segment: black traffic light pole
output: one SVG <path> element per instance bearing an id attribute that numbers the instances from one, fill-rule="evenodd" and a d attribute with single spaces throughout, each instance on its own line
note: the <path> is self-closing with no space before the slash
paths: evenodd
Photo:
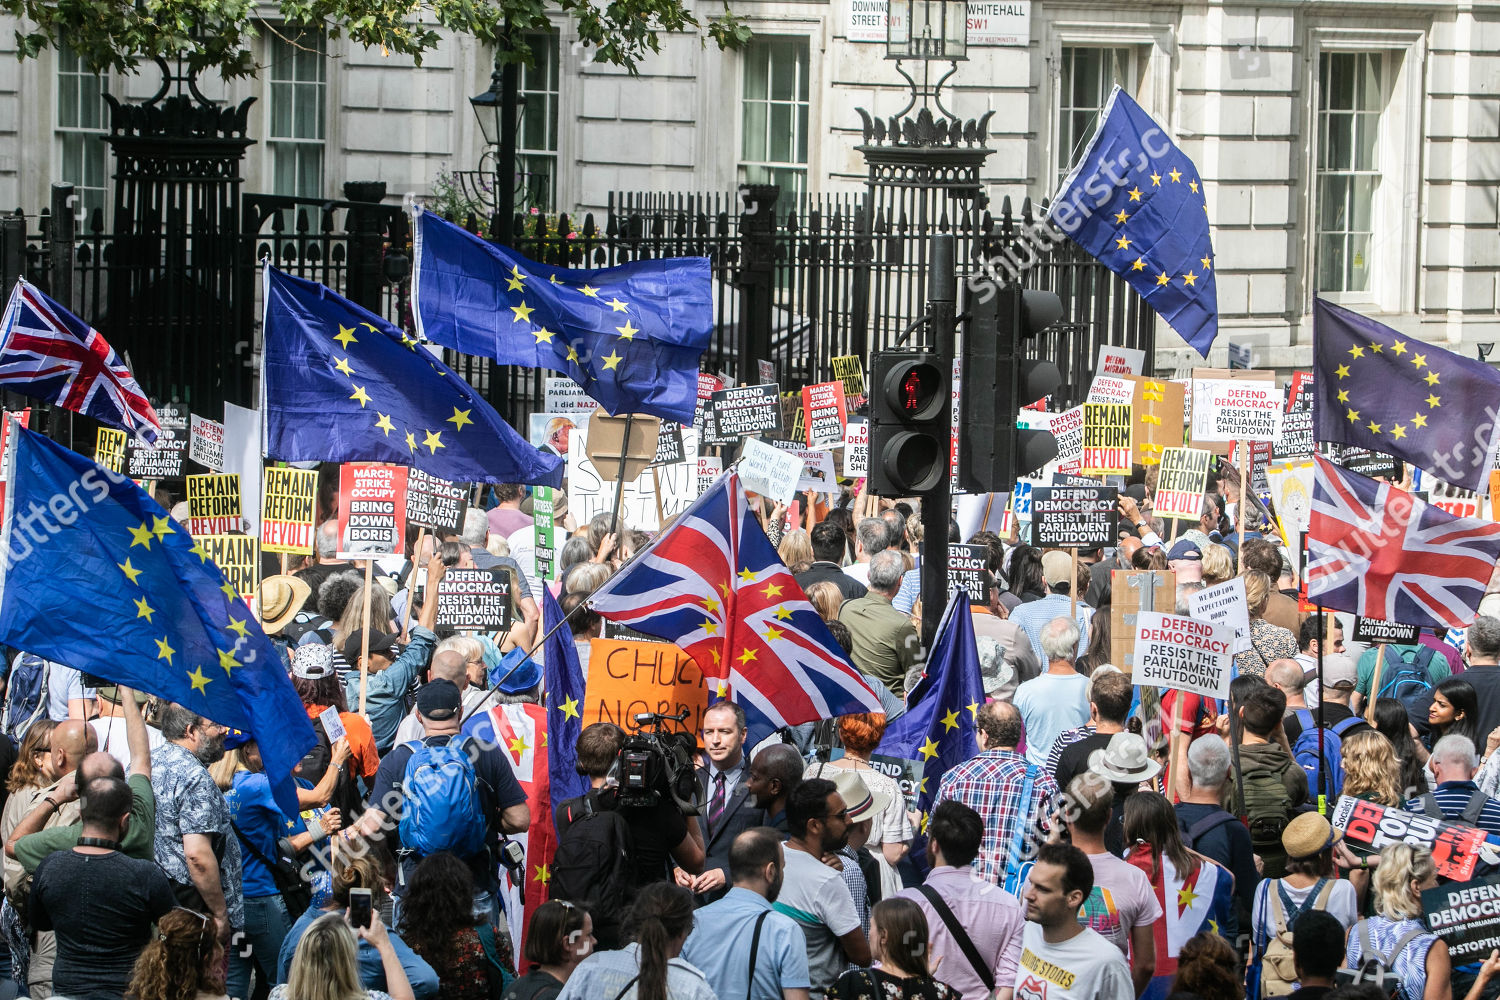
<path id="1" fill-rule="evenodd" d="M 951 515 L 951 488 L 949 467 L 946 461 L 938 483 L 923 495 L 921 510 L 923 538 L 920 572 L 922 611 L 922 637 L 924 648 L 930 650 L 948 599 L 947 591 L 949 530 Z M 955 356 L 956 300 L 955 237 L 951 234 L 940 234 L 933 237 L 930 249 L 928 280 L 928 317 L 932 333 L 933 348 L 943 366 L 944 378 L 941 383 L 949 386 L 949 401 L 952 391 L 950 379 Z M 940 423 L 950 431 L 941 446 L 941 453 L 948 456 L 951 439 L 951 418 Z M 944 411 L 951 414 L 950 401 Z"/>

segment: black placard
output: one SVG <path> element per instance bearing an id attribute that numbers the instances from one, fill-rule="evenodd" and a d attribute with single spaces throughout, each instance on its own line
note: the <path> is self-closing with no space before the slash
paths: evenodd
<path id="1" fill-rule="evenodd" d="M 656 456 L 648 467 L 657 467 L 684 462 L 686 457 L 681 424 L 675 421 L 664 421 L 660 424 Z"/>
<path id="2" fill-rule="evenodd" d="M 1118 536 L 1118 488 L 1108 486 L 1033 487 L 1031 494 L 1032 545 L 1039 547 L 1087 549 L 1117 544 Z"/>
<path id="3" fill-rule="evenodd" d="M 1272 461 L 1277 462 L 1294 459 L 1305 459 L 1314 453 L 1313 397 L 1313 373 L 1303 373 L 1303 379 L 1288 386 L 1287 391 L 1288 398 L 1283 420 L 1281 437 L 1272 444 Z M 1290 395 L 1296 389 L 1295 399 Z"/>
<path id="4" fill-rule="evenodd" d="M 1402 475 L 1402 463 L 1393 457 L 1381 453 L 1358 447 L 1330 443 L 1321 445 L 1330 461 L 1347 470 L 1372 478 L 1399 480 Z"/>
<path id="5" fill-rule="evenodd" d="M 449 568 L 439 585 L 437 625 L 449 629 L 463 631 L 496 631 L 508 628 L 511 620 L 511 587 L 508 575 L 499 570 L 459 569 Z"/>
<path id="6" fill-rule="evenodd" d="M 423 527 L 447 531 L 461 531 L 468 505 L 468 486 L 433 477 L 413 467 L 408 475 L 407 522 Z"/>
<path id="7" fill-rule="evenodd" d="M 1419 632 L 1418 626 L 1361 617 L 1356 617 L 1351 641 L 1368 644 L 1388 644 L 1407 645 L 1417 643 Z"/>
<path id="8" fill-rule="evenodd" d="M 989 550 L 987 545 L 950 543 L 948 549 L 948 592 L 950 597 L 961 588 L 967 592 L 972 603 L 988 604 L 990 599 L 988 566 Z"/>
<path id="9" fill-rule="evenodd" d="M 1449 883 L 1422 892 L 1422 907 L 1427 927 L 1448 944 L 1450 958 L 1455 966 L 1487 958 L 1493 949 L 1500 948 L 1500 876 Z"/>
<path id="10" fill-rule="evenodd" d="M 712 394 L 708 411 L 712 437 L 715 442 L 723 443 L 734 442 L 744 435 L 778 431 L 781 426 L 779 387 L 775 383 L 720 389 Z"/>
<path id="11" fill-rule="evenodd" d="M 603 623 L 602 638 L 614 640 L 624 640 L 661 643 L 667 641 L 660 637 L 646 634 L 614 621 L 606 619 Z"/>
<path id="12" fill-rule="evenodd" d="M 161 426 L 155 447 L 149 448 L 136 441 L 131 442 L 128 452 L 128 476 L 137 479 L 165 479 L 183 476 L 183 465 L 189 445 L 189 414 L 186 407 L 176 404 L 168 404 L 155 407 Z"/>

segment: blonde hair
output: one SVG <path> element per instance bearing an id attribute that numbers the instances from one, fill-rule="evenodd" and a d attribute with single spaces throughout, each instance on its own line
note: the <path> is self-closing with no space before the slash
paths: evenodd
<path id="1" fill-rule="evenodd" d="M 1410 883 L 1414 881 L 1419 885 L 1432 879 L 1437 871 L 1429 848 L 1400 843 L 1387 846 L 1380 853 L 1380 861 L 1373 878 L 1374 901 L 1373 906 L 1376 913 L 1391 920 L 1420 919 L 1423 913 L 1420 899 L 1413 891 Z"/>
<path id="2" fill-rule="evenodd" d="M 434 651 L 434 656 L 438 653 L 453 651 L 459 653 L 466 662 L 482 660 L 484 649 L 478 639 L 470 636 L 451 636 L 439 642 Z"/>
<path id="3" fill-rule="evenodd" d="M 1225 546 L 1212 542 L 1201 550 L 1201 567 L 1202 581 L 1206 587 L 1225 582 L 1234 576 L 1233 558 L 1229 549 Z"/>
<path id="4" fill-rule="evenodd" d="M 335 630 L 332 644 L 335 649 L 340 649 L 349 636 L 360 632 L 364 627 L 364 600 L 365 588 L 362 584 L 350 598 Z M 383 586 L 373 582 L 370 587 L 370 618 L 372 630 L 389 632 L 394 615 L 390 595 Z"/>
<path id="5" fill-rule="evenodd" d="M 221 759 L 208 767 L 210 775 L 219 789 L 223 791 L 229 791 L 233 786 L 233 776 L 241 767 L 241 757 L 239 748 L 234 748 L 226 751 Z"/>
<path id="6" fill-rule="evenodd" d="M 1272 588 L 1272 582 L 1266 574 L 1255 570 L 1246 570 L 1243 574 L 1248 614 L 1252 619 L 1261 617 L 1268 604 Z"/>
<path id="7" fill-rule="evenodd" d="M 805 589 L 805 595 L 814 608 L 825 621 L 837 620 L 843 601 L 843 595 L 835 584 L 826 580 L 812 583 Z"/>
<path id="8" fill-rule="evenodd" d="M 320 917 L 311 924 L 298 942 L 289 970 L 286 995 L 297 1000 L 364 1000 L 367 994 L 359 978 L 356 940 L 343 915 L 335 913 Z"/>
<path id="9" fill-rule="evenodd" d="M 778 554 L 784 564 L 789 568 L 803 562 L 810 562 L 814 559 L 809 532 L 804 529 L 793 529 L 786 532 L 778 547 Z"/>
<path id="10" fill-rule="evenodd" d="M 1378 731 L 1368 729 L 1350 735 L 1342 741 L 1342 754 L 1345 777 L 1343 788 L 1344 793 L 1391 807 L 1399 807 L 1404 802 L 1398 782 L 1400 766 L 1390 741 Z"/>

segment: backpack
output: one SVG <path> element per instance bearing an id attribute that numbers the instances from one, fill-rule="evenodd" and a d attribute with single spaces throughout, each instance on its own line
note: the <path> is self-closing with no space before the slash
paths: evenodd
<path id="1" fill-rule="evenodd" d="M 293 648 L 300 646 L 304 637 L 311 633 L 315 634 L 317 643 L 332 644 L 335 627 L 333 622 L 323 616 L 303 611 L 299 613 L 292 621 L 283 627 L 281 633 L 289 642 Z"/>
<path id="2" fill-rule="evenodd" d="M 1293 993 L 1297 979 L 1293 949 L 1293 927 L 1302 914 L 1314 909 L 1325 909 L 1333 888 L 1333 880 L 1324 878 L 1315 883 L 1300 906 L 1293 908 L 1281 879 L 1267 881 L 1267 909 L 1271 922 L 1271 933 L 1261 951 L 1259 997 L 1264 998 L 1287 996 Z"/>
<path id="3" fill-rule="evenodd" d="M 1237 818 L 1232 813 L 1219 809 L 1208 814 L 1189 827 L 1182 828 L 1183 839 L 1188 849 L 1196 851 L 1199 840 L 1214 829 L 1232 822 L 1237 822 Z"/>
<path id="4" fill-rule="evenodd" d="M 1420 799 L 1425 815 L 1434 819 L 1460 823 L 1469 826 L 1477 826 L 1488 798 L 1483 790 L 1476 790 L 1470 797 L 1457 820 L 1449 820 L 1443 812 L 1431 791 L 1424 792 Z"/>
<path id="5" fill-rule="evenodd" d="M 0 730 L 19 744 L 35 720 L 47 716 L 49 705 L 48 682 L 49 662 L 36 654 L 23 652 L 17 655 L 8 679 L 0 725 Z"/>
<path id="6" fill-rule="evenodd" d="M 1402 702 L 1413 722 L 1424 725 L 1427 721 L 1426 699 L 1434 688 L 1428 668 L 1436 653 L 1429 646 L 1411 646 L 1387 647 L 1381 663 L 1381 686 L 1375 698 L 1394 698 Z"/>
<path id="7" fill-rule="evenodd" d="M 1295 762 L 1288 758 L 1282 758 L 1274 767 L 1257 767 L 1245 769 L 1242 777 L 1243 797 L 1241 812 L 1247 818 L 1252 844 L 1257 854 L 1281 854 L 1281 834 L 1293 816 L 1284 779 L 1287 769 L 1295 767 Z"/>
<path id="8" fill-rule="evenodd" d="M 475 856 L 484 850 L 487 823 L 481 796 L 481 783 L 466 750 L 467 738 L 458 738 L 444 745 L 429 745 L 419 739 L 405 744 L 411 752 L 401 780 L 402 809 L 398 829 L 401 843 L 406 850 L 421 857 L 447 851 L 461 858 Z"/>
<path id="9" fill-rule="evenodd" d="M 1395 997 L 1402 981 L 1394 968 L 1394 963 L 1414 939 L 1425 932 L 1425 928 L 1419 923 L 1396 940 L 1389 952 L 1381 952 L 1372 948 L 1367 921 L 1361 918 L 1355 929 L 1360 945 L 1360 965 L 1353 969 L 1341 968 L 1336 971 L 1335 980 L 1338 986 L 1368 983 L 1375 985 L 1384 995 Z"/>
<path id="10" fill-rule="evenodd" d="M 549 899 L 561 899 L 585 906 L 593 917 L 596 936 L 603 948 L 608 941 L 621 941 L 621 920 L 633 899 L 637 889 L 632 834 L 623 816 L 615 809 L 604 806 L 594 791 L 567 801 L 558 806 L 559 817 L 566 816 L 571 820 L 558 836 L 549 885 Z"/>
<path id="11" fill-rule="evenodd" d="M 1292 749 L 1294 760 L 1307 773 L 1310 795 L 1319 795 L 1320 765 L 1318 750 L 1319 731 L 1312 713 L 1305 709 L 1299 709 L 1294 713 L 1302 729 Z M 1323 759 L 1320 764 L 1327 767 L 1327 796 L 1330 803 L 1340 795 L 1344 778 L 1341 749 L 1343 736 L 1352 728 L 1361 724 L 1364 720 L 1352 715 L 1323 732 Z"/>

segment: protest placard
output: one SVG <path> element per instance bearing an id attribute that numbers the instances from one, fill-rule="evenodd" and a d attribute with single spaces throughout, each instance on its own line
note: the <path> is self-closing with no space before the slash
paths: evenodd
<path id="1" fill-rule="evenodd" d="M 988 570 L 989 549 L 987 545 L 950 543 L 948 550 L 947 592 L 950 599 L 961 589 L 967 592 L 972 604 L 988 604 L 990 599 L 990 574 Z"/>
<path id="2" fill-rule="evenodd" d="M 1192 383 L 1193 395 L 1191 436 L 1194 444 L 1237 441 L 1275 441 L 1281 432 L 1285 401 L 1275 382 L 1273 373 L 1206 369 L 1195 369 Z"/>
<path id="3" fill-rule="evenodd" d="M 123 430 L 104 427 L 97 428 L 95 462 L 107 470 L 124 474 L 127 448 L 127 436 Z"/>
<path id="4" fill-rule="evenodd" d="M 1032 545 L 1044 548 L 1090 549 L 1101 546 L 1114 546 L 1118 540 L 1118 489 L 1111 486 L 1035 486 L 1031 495 Z"/>
<path id="5" fill-rule="evenodd" d="M 586 423 L 598 407 L 598 403 L 588 395 L 585 389 L 567 376 L 547 376 L 544 381 L 544 397 L 542 411 L 546 413 L 571 417 L 577 425 Z"/>
<path id="6" fill-rule="evenodd" d="M 194 462 L 216 472 L 222 471 L 224 467 L 224 425 L 220 422 L 211 420 L 195 414 L 190 414 L 190 437 L 188 457 Z"/>
<path id="7" fill-rule="evenodd" d="M 1448 943 L 1450 960 L 1454 966 L 1487 959 L 1493 949 L 1500 948 L 1500 875 L 1462 882 L 1453 882 L 1422 890 L 1421 901 L 1427 928 Z"/>
<path id="8" fill-rule="evenodd" d="M 268 553 L 306 554 L 313 552 L 316 511 L 317 471 L 284 467 L 266 468 L 263 481 L 262 515 L 260 535 L 262 549 Z"/>
<path id="9" fill-rule="evenodd" d="M 1419 626 L 1356 616 L 1351 638 L 1353 642 L 1369 645 L 1383 644 L 1402 645 L 1414 644 L 1419 640 Z"/>
<path id="10" fill-rule="evenodd" d="M 1128 474 L 1131 470 L 1132 458 L 1132 421 L 1131 408 L 1128 404 L 1108 403 L 1083 403 L 1082 449 L 1079 472 L 1086 475 Z"/>
<path id="11" fill-rule="evenodd" d="M 843 383 L 837 381 L 806 386 L 801 391 L 805 440 L 808 447 L 814 448 L 842 447 L 847 416 Z"/>
<path id="12" fill-rule="evenodd" d="M 456 532 L 461 530 L 467 510 L 469 490 L 467 485 L 446 481 L 414 468 L 409 470 L 407 484 L 406 517 L 409 523 L 425 528 Z"/>
<path id="13" fill-rule="evenodd" d="M 1223 583 L 1197 591 L 1189 595 L 1188 605 L 1190 617 L 1231 628 L 1234 633 L 1233 653 L 1243 652 L 1251 648 L 1250 622 L 1243 577 L 1236 577 Z"/>
<path id="14" fill-rule="evenodd" d="M 780 430 L 765 432 L 767 436 L 781 439 L 802 446 L 805 440 L 804 413 L 800 389 L 782 393 L 779 398 L 780 412 Z"/>
<path id="15" fill-rule="evenodd" d="M 1146 466 L 1158 464 L 1165 448 L 1180 446 L 1183 440 L 1185 396 L 1183 386 L 1168 380 L 1149 379 L 1138 376 L 1129 376 L 1137 389 L 1132 404 L 1134 463 Z"/>
<path id="16" fill-rule="evenodd" d="M 799 493 L 808 491 L 825 492 L 833 492 L 837 490 L 837 478 L 834 469 L 833 453 L 827 450 L 807 449 L 795 443 L 776 441 L 772 444 L 779 449 L 795 455 L 802 461 L 803 467 L 796 488 Z"/>
<path id="17" fill-rule="evenodd" d="M 1058 453 L 1054 465 L 1057 472 L 1068 474 L 1079 474 L 1081 467 L 1083 432 L 1083 407 L 1080 405 L 1051 416 L 1050 429 L 1056 441 Z"/>
<path id="18" fill-rule="evenodd" d="M 534 546 L 533 550 L 534 574 L 537 579 L 548 581 L 556 579 L 557 536 L 555 518 L 555 489 L 548 487 L 534 487 L 532 493 Z"/>
<path id="19" fill-rule="evenodd" d="M 1136 570 L 1112 570 L 1111 575 L 1111 662 L 1127 673 L 1132 673 L 1135 665 L 1136 631 L 1139 615 L 1143 613 L 1175 608 L 1175 573 L 1168 571 Z"/>
<path id="20" fill-rule="evenodd" d="M 439 586 L 437 623 L 440 628 L 462 631 L 496 632 L 510 626 L 512 598 L 509 576 L 503 572 L 494 570 L 448 568 Z"/>
<path id="21" fill-rule="evenodd" d="M 696 471 L 699 435 L 696 431 L 683 429 L 685 461 L 651 469 L 648 462 L 636 477 L 625 484 L 621 508 L 621 519 L 626 526 L 635 530 L 654 531 L 659 529 L 662 518 L 670 518 L 686 509 L 698 495 Z M 567 493 L 570 512 L 578 524 L 583 524 L 599 513 L 613 513 L 618 486 L 604 478 L 587 453 L 588 435 L 594 431 L 591 425 L 574 431 L 574 443 L 568 455 Z"/>
<path id="22" fill-rule="evenodd" d="M 847 408 L 852 414 L 862 402 L 866 392 L 861 359 L 858 355 L 845 355 L 830 358 L 831 367 L 834 378 L 839 380 L 843 386 Z"/>
<path id="23" fill-rule="evenodd" d="M 1095 370 L 1095 376 L 1141 375 L 1143 370 L 1146 353 L 1142 350 L 1101 344 Z"/>
<path id="24" fill-rule="evenodd" d="M 923 762 L 875 754 L 871 754 L 868 759 L 871 767 L 896 781 L 909 810 L 916 810 L 921 793 L 924 769 Z"/>
<path id="25" fill-rule="evenodd" d="M 845 429 L 843 456 L 843 473 L 845 477 L 853 479 L 868 475 L 869 433 L 868 421 L 862 417 L 851 417 Z"/>
<path id="26" fill-rule="evenodd" d="M 763 359 L 757 360 L 757 371 L 760 381 L 764 383 L 773 383 L 778 381 L 776 374 L 776 366 L 774 361 Z"/>
<path id="27" fill-rule="evenodd" d="M 1085 402 L 1098 403 L 1111 403 L 1127 405 L 1132 404 L 1135 394 L 1135 386 L 1129 379 L 1116 376 L 1096 376 L 1090 386 Z"/>
<path id="28" fill-rule="evenodd" d="M 596 722 L 610 722 L 631 730 L 635 714 L 649 712 L 674 716 L 687 710 L 687 718 L 681 722 L 668 724 L 673 731 L 695 734 L 701 732 L 703 715 L 708 703 L 708 689 L 703 675 L 691 657 L 676 646 L 668 643 L 612 639 L 592 639 L 590 645 L 589 669 L 581 721 L 584 728 Z"/>
<path id="29" fill-rule="evenodd" d="M 747 435 L 779 430 L 781 426 L 781 415 L 779 399 L 779 387 L 774 384 L 762 384 L 720 389 L 713 393 L 708 410 L 711 440 L 716 443 L 729 443 Z"/>
<path id="30" fill-rule="evenodd" d="M 662 420 L 659 427 L 656 455 L 649 467 L 659 467 L 684 462 L 686 456 L 682 426 L 678 421 Z"/>
<path id="31" fill-rule="evenodd" d="M 1299 371 L 1294 373 L 1286 391 L 1286 400 L 1281 435 L 1273 444 L 1272 460 L 1278 462 L 1294 459 L 1308 458 L 1314 453 L 1313 394 L 1314 377 L 1312 372 Z"/>
<path id="32" fill-rule="evenodd" d="M 1481 496 L 1472 490 L 1446 482 L 1428 474 L 1423 474 L 1422 484 L 1428 488 L 1428 504 L 1456 517 L 1469 518 L 1481 517 Z"/>
<path id="33" fill-rule="evenodd" d="M 137 442 L 130 445 L 128 456 L 128 475 L 136 479 L 154 479 L 175 478 L 183 475 L 183 464 L 189 444 L 189 414 L 186 408 L 178 404 L 164 404 L 155 407 L 161 426 L 155 445 L 149 447 Z"/>
<path id="34" fill-rule="evenodd" d="M 1332 443 L 1326 443 L 1319 446 L 1328 459 L 1336 465 L 1348 470 L 1371 478 L 1398 481 L 1402 478 L 1403 464 L 1391 456 L 1363 448 Z"/>
<path id="35" fill-rule="evenodd" d="M 1192 448 L 1168 448 L 1163 451 L 1157 489 L 1153 501 L 1153 513 L 1162 518 L 1197 522 L 1201 517 L 1209 470 L 1213 456 L 1209 451 Z"/>
<path id="36" fill-rule="evenodd" d="M 404 467 L 371 463 L 347 463 L 340 467 L 337 559 L 358 560 L 404 552 L 408 469 Z"/>
<path id="37" fill-rule="evenodd" d="M 738 472 L 746 489 L 763 494 L 776 502 L 789 503 L 797 490 L 804 468 L 803 459 L 796 453 L 768 445 L 756 438 L 745 438 Z"/>
<path id="38" fill-rule="evenodd" d="M 723 471 L 723 465 L 722 458 L 715 456 L 699 456 L 696 461 L 696 495 L 700 495 L 707 490 Z"/>
<path id="39" fill-rule="evenodd" d="M 1377 853 L 1389 844 L 1404 843 L 1429 848 L 1439 876 L 1458 881 L 1472 879 L 1482 851 L 1489 856 L 1494 850 L 1485 846 L 1487 835 L 1484 830 L 1383 805 L 1342 794 L 1335 805 L 1331 819 L 1332 826 L 1344 832 L 1346 845 L 1364 854 Z"/>
<path id="40" fill-rule="evenodd" d="M 194 540 L 208 555 L 240 597 L 248 602 L 255 598 L 260 581 L 261 560 L 259 538 L 241 533 L 195 535 Z"/>
<path id="41" fill-rule="evenodd" d="M 1148 684 L 1224 699 L 1228 697 L 1233 655 L 1234 634 L 1231 628 L 1185 617 L 1157 612 L 1139 612 L 1136 618 L 1134 663 L 1131 675 L 1135 684 Z"/>
<path id="42" fill-rule="evenodd" d="M 1270 490 L 1267 475 L 1267 469 L 1272 460 L 1273 447 L 1271 442 L 1262 441 L 1256 442 L 1246 441 L 1240 443 L 1239 450 L 1240 460 L 1247 461 L 1252 492 L 1257 496 L 1263 496 Z"/>
<path id="43" fill-rule="evenodd" d="M 186 494 L 189 507 L 189 533 L 194 536 L 224 534 L 242 530 L 243 512 L 240 479 L 237 474 L 216 474 L 212 475 L 193 475 L 186 477 Z"/>
<path id="44" fill-rule="evenodd" d="M 347 730 L 342 720 L 337 706 L 329 706 L 319 714 L 318 719 L 322 724 L 330 744 L 334 744 L 347 735 Z"/>
<path id="45" fill-rule="evenodd" d="M 703 433 L 707 428 L 707 412 L 713 393 L 724 387 L 724 381 L 718 376 L 700 372 L 697 377 L 697 399 L 694 420 L 694 428 Z"/>

